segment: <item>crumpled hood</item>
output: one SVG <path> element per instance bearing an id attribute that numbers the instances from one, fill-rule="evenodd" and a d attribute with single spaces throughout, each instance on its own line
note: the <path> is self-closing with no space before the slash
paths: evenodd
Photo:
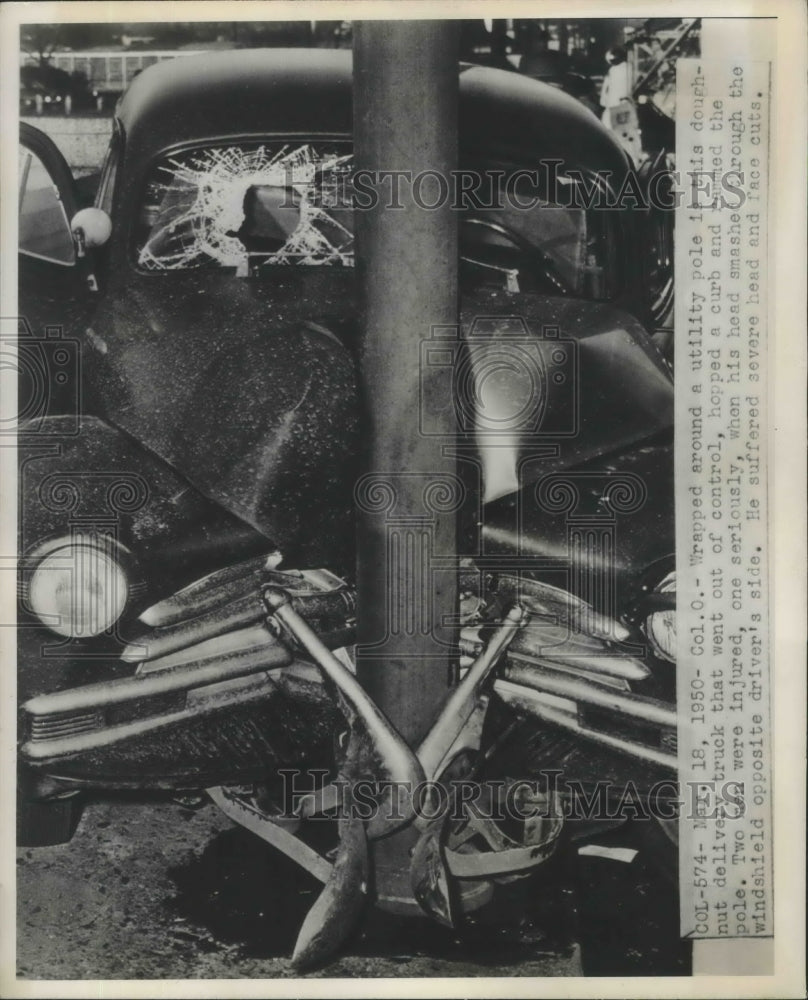
<path id="1" fill-rule="evenodd" d="M 323 560 L 324 535 L 329 535 L 328 554 L 339 563 L 352 557 L 351 513 L 359 447 L 360 398 L 354 358 L 335 335 L 355 328 L 352 272 L 333 269 L 284 268 L 263 281 L 242 280 L 218 271 L 133 276 L 107 296 L 94 317 L 87 344 L 89 381 L 103 414 L 177 469 L 201 491 L 268 536 L 303 565 L 309 556 Z M 424 341 L 423 363 L 444 365 L 448 382 L 443 405 L 453 408 L 466 454 L 473 449 L 479 458 L 484 503 L 511 494 L 545 474 L 625 450 L 673 426 L 673 388 L 670 374 L 638 321 L 610 306 L 491 290 L 463 302 L 462 331 Z"/>
<path id="2" fill-rule="evenodd" d="M 474 442 L 481 464 L 484 503 L 508 495 L 549 472 L 573 467 L 611 453 L 618 453 L 673 427 L 673 377 L 643 328 L 634 318 L 610 306 L 567 299 L 493 291 L 465 301 L 462 313 L 463 351 L 457 350 L 459 376 L 455 380 L 453 402 L 466 439 Z M 447 345 L 434 338 L 429 346 L 433 351 Z"/>
<path id="3" fill-rule="evenodd" d="M 89 337 L 90 383 L 105 416 L 175 467 L 199 489 L 265 534 L 305 565 L 308 553 L 322 553 L 322 518 L 333 525 L 334 559 L 350 550 L 353 541 L 345 527 L 350 518 L 358 428 L 356 379 L 352 359 L 324 322 L 336 327 L 353 314 L 350 275 L 312 274 L 311 269 L 285 269 L 276 281 L 242 281 L 225 272 L 197 271 L 179 275 L 128 275 L 126 283 L 111 291 L 95 315 Z"/>

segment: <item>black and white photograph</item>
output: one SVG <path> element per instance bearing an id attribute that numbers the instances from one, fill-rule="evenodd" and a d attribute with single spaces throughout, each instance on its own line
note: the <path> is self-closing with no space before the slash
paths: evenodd
<path id="1" fill-rule="evenodd" d="M 804 665 L 798 666 L 805 580 L 790 580 L 791 626 L 772 596 L 784 545 L 774 535 L 783 500 L 799 498 L 805 441 L 791 437 L 792 468 L 773 485 L 783 393 L 797 388 L 804 350 L 804 244 L 777 274 L 796 294 L 796 347 L 777 325 L 778 362 L 791 355 L 791 374 L 774 381 L 777 174 L 798 160 L 773 124 L 782 102 L 807 103 L 803 77 L 785 94 L 781 16 L 731 18 L 728 10 L 633 5 L 634 16 L 576 17 L 576 5 L 465 5 L 411 18 L 393 4 L 346 20 L 282 19 L 274 5 L 184 4 L 189 20 L 147 20 L 141 4 L 58 4 L 47 21 L 29 4 L 4 4 L 3 137 L 3 621 L 4 789 L 12 868 L 3 995 L 66 996 L 134 981 L 142 996 L 168 996 L 185 981 L 234 980 L 267 993 L 193 992 L 194 996 L 275 995 L 271 981 L 288 981 L 367 980 L 371 996 L 404 978 L 418 995 L 441 979 L 445 995 L 552 995 L 552 980 L 611 983 L 621 996 L 656 996 L 648 979 L 668 981 L 669 996 L 725 996 L 802 996 L 803 953 L 779 951 L 804 891 L 775 854 L 775 795 L 786 728 L 804 704 Z M 803 47 L 806 12 L 781 4 Z M 790 553 L 801 559 L 805 510 L 798 508 Z M 804 733 L 793 733 L 791 767 L 804 766 Z M 804 824 L 804 781 L 791 805 Z M 750 977 L 723 994 L 721 976 Z"/>

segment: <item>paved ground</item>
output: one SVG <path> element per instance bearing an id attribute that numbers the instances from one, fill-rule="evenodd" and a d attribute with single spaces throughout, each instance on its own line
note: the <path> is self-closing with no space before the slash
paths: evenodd
<path id="1" fill-rule="evenodd" d="M 316 896 L 319 883 L 300 878 L 299 870 L 232 823 L 211 804 L 194 813 L 170 802 L 156 805 L 97 802 L 88 806 L 70 845 L 18 851 L 18 976 L 29 979 L 162 978 L 277 978 L 293 976 L 287 959 L 303 917 Z M 314 975 L 351 977 L 466 976 L 496 975 L 547 976 L 581 975 L 577 949 L 572 941 L 553 939 L 528 918 L 513 928 L 471 930 L 474 941 L 459 941 L 430 922 L 407 921 L 405 926 L 376 914 L 345 950 L 350 954 Z"/>
<path id="2" fill-rule="evenodd" d="M 257 838 L 233 824 L 210 803 L 195 812 L 170 802 L 144 804 L 125 800 L 90 802 L 70 845 L 18 850 L 17 872 L 19 976 L 28 979 L 286 978 L 293 975 L 288 959 L 300 926 L 321 885 Z M 600 846 L 632 847 L 638 852 L 631 863 L 578 854 L 582 841 L 570 842 L 537 875 L 510 888 L 502 906 L 474 919 L 459 936 L 429 921 L 398 920 L 372 910 L 345 948 L 345 956 L 313 976 L 350 977 L 644 975 L 689 975 L 690 947 L 678 940 L 678 902 L 674 881 L 664 875 L 652 824 L 634 823 L 593 837 Z"/>

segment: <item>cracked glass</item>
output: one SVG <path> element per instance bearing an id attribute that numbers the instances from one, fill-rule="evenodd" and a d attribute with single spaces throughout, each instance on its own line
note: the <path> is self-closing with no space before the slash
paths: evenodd
<path id="1" fill-rule="evenodd" d="M 352 162 L 349 148 L 335 144 L 263 144 L 257 145 L 233 145 L 202 148 L 164 158 L 153 171 L 147 183 L 137 220 L 136 261 L 145 270 L 176 270 L 209 267 L 233 268 L 245 275 L 267 265 L 353 266 L 353 226 L 350 179 Z"/>

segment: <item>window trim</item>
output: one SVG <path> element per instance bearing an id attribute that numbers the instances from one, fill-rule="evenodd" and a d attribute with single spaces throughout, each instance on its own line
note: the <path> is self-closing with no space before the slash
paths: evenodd
<path id="1" fill-rule="evenodd" d="M 26 167 L 24 177 L 21 181 L 18 190 L 18 219 L 17 252 L 30 259 L 39 260 L 47 264 L 67 268 L 74 268 L 77 263 L 76 249 L 73 241 L 70 220 L 66 207 L 57 183 L 53 178 L 47 164 L 38 151 L 20 143 L 18 148 L 29 156 L 29 162 Z M 27 188 L 27 183 L 30 172 L 31 160 L 36 158 L 47 175 L 55 195 L 65 223 L 65 227 L 71 250 L 71 259 L 67 261 L 37 253 L 23 248 L 20 244 L 19 219 L 22 213 L 24 198 Z"/>

